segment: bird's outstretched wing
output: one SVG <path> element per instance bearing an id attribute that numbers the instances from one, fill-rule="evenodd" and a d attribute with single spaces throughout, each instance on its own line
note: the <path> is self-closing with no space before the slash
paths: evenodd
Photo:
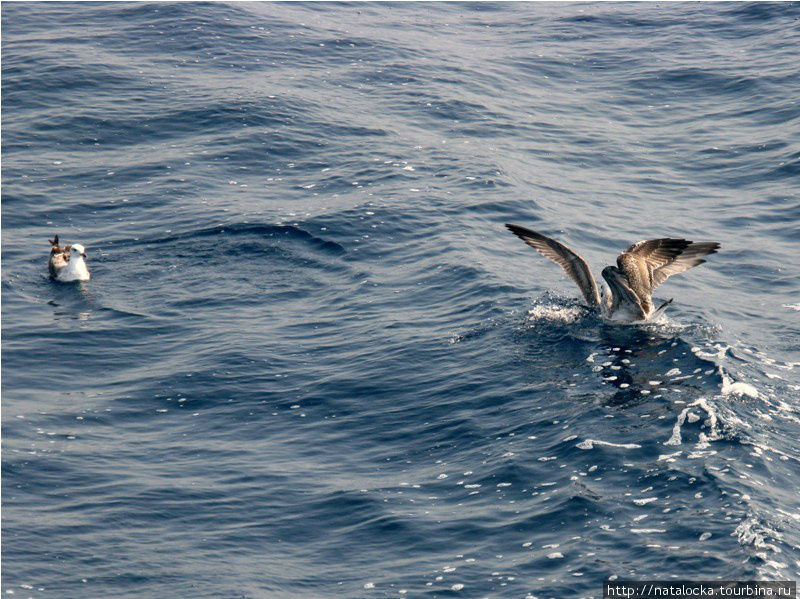
<path id="1" fill-rule="evenodd" d="M 588 265 L 584 259 L 562 243 L 534 231 L 512 224 L 506 224 L 507 228 L 539 253 L 559 264 L 578 286 L 586 302 L 592 307 L 600 307 L 600 297 L 597 285 Z"/>
<path id="2" fill-rule="evenodd" d="M 659 285 L 665 281 L 669 276 L 680 273 L 706 262 L 702 257 L 716 252 L 721 245 L 716 242 L 694 242 L 683 239 L 663 238 L 653 240 L 641 241 L 632 245 L 617 257 L 617 265 L 626 275 L 631 283 L 631 287 L 639 294 L 640 289 L 649 294 Z"/>

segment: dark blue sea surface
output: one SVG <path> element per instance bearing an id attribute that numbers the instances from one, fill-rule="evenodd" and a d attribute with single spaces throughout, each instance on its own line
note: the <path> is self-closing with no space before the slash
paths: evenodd
<path id="1" fill-rule="evenodd" d="M 530 4 L 456 3 L 4 3 L 2 11 L 2 595 L 42 598 L 600 597 L 606 579 L 798 579 L 800 572 L 800 9 L 798 3 Z M 675 299 L 662 322 L 645 326 L 610 326 L 582 306 L 576 286 L 557 268 L 504 230 L 508 221 L 557 237 L 585 256 L 596 275 L 633 241 L 669 235 L 723 244 L 705 265 L 669 280 L 656 292 L 657 300 Z M 59 284 L 47 279 L 48 238 L 86 245 L 93 279 L 83 284 Z"/>

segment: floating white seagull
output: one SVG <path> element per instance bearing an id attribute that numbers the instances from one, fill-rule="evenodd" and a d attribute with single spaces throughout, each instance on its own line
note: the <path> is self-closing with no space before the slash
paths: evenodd
<path id="1" fill-rule="evenodd" d="M 90 279 L 90 275 L 85 261 L 86 255 L 85 248 L 80 244 L 65 245 L 62 249 L 59 245 L 59 239 L 57 235 L 50 241 L 51 245 L 51 250 L 49 262 L 49 270 L 51 278 L 61 282 L 86 281 Z"/>
<path id="2" fill-rule="evenodd" d="M 672 298 L 655 310 L 652 300 L 652 291 L 669 277 L 706 262 L 702 257 L 716 252 L 720 245 L 716 242 L 694 242 L 683 239 L 664 238 L 638 242 L 630 246 L 617 257 L 617 266 L 608 266 L 601 272 L 610 289 L 610 295 L 605 293 L 601 296 L 594 278 L 585 260 L 566 246 L 555 240 L 534 231 L 512 224 L 506 224 L 507 228 L 542 255 L 558 263 L 577 284 L 589 306 L 600 310 L 603 317 L 616 322 L 638 322 L 650 320 L 661 314 L 672 301 Z"/>

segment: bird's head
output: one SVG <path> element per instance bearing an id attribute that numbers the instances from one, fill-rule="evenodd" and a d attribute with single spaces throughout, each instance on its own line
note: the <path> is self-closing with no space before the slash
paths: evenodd
<path id="1" fill-rule="evenodd" d="M 603 278 L 607 280 L 610 278 L 614 278 L 620 274 L 620 272 L 618 268 L 614 266 L 607 266 L 603 269 L 602 274 Z"/>
<path id="2" fill-rule="evenodd" d="M 84 246 L 80 244 L 73 244 L 70 249 L 70 253 L 71 257 L 78 258 L 86 258 L 87 256 Z"/>
<path id="3" fill-rule="evenodd" d="M 621 287 L 627 287 L 627 280 L 622 272 L 616 266 L 606 266 L 602 272 L 602 277 L 608 284 L 611 290 L 618 289 Z"/>

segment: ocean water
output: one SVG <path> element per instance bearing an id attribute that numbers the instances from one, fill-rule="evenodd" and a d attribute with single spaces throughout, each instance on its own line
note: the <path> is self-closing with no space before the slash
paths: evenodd
<path id="1" fill-rule="evenodd" d="M 599 597 L 606 579 L 798 579 L 800 573 L 800 6 L 796 3 L 590 4 L 2 3 L 2 594 L 17 597 L 371 598 L 376 597 Z M 646 237 L 677 236 L 723 244 L 707 263 L 660 286 L 657 299 L 676 298 L 663 321 L 647 326 L 608 326 L 583 307 L 571 280 L 505 230 L 508 221 L 560 238 L 587 258 L 596 274 L 630 243 Z M 86 284 L 57 284 L 47 278 L 48 237 L 86 245 L 93 278 Z"/>

